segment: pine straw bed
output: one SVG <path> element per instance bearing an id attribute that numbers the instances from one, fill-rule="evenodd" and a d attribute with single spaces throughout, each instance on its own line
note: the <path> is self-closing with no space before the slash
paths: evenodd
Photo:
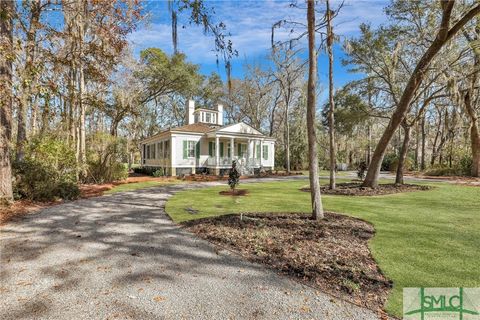
<path id="1" fill-rule="evenodd" d="M 371 255 L 367 242 L 375 233 L 372 225 L 364 221 L 338 214 L 326 212 L 324 221 L 316 222 L 304 214 L 291 213 L 281 214 L 243 214 L 243 220 L 237 215 L 231 215 L 195 220 L 183 223 L 184 228 L 200 237 L 239 253 L 251 261 L 261 263 L 298 279 L 307 284 L 341 298 L 376 311 L 383 308 L 392 284 L 382 273 Z"/>
<path id="2" fill-rule="evenodd" d="M 407 192 L 418 191 L 424 191 L 432 189 L 431 186 L 411 184 L 396 184 L 392 183 L 384 184 L 379 184 L 377 188 L 363 187 L 361 182 L 349 182 L 345 183 L 341 183 L 337 184 L 335 189 L 331 190 L 328 186 L 321 186 L 321 194 L 335 195 L 356 196 L 371 196 L 384 195 Z M 310 192 L 310 187 L 307 186 L 300 189 L 302 191 L 306 192 Z"/>

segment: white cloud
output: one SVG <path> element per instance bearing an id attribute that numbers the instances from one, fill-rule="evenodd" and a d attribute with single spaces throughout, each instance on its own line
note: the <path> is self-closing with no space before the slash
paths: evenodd
<path id="1" fill-rule="evenodd" d="M 228 31 L 232 34 L 231 39 L 241 58 L 253 59 L 265 54 L 270 47 L 271 28 L 274 23 L 282 19 L 305 22 L 305 10 L 290 7 L 290 1 L 270 1 L 211 1 L 206 4 L 215 8 L 216 18 L 222 21 L 227 25 Z M 377 25 L 387 20 L 383 12 L 383 7 L 389 3 L 385 1 L 351 1 L 347 1 L 335 21 L 335 29 L 337 33 L 348 37 L 356 34 L 359 23 L 368 22 Z M 158 6 L 153 6 L 151 10 L 152 20 L 151 24 L 133 33 L 130 38 L 134 48 L 137 53 L 142 49 L 149 47 L 159 47 L 168 52 L 172 52 L 171 29 L 170 23 L 159 17 L 161 14 L 164 19 L 166 12 Z M 179 26 L 178 31 L 179 49 L 187 54 L 189 60 L 195 63 L 215 63 L 215 54 L 212 50 L 214 45 L 212 37 L 204 36 L 201 27 L 188 26 L 184 29 Z M 276 39 L 283 40 L 288 39 L 290 33 L 284 29 L 276 31 Z M 335 0 L 331 7 L 336 8 L 340 2 Z"/>

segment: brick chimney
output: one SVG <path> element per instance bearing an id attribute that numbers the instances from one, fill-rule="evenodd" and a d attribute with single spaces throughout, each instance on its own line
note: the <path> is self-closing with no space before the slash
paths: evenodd
<path id="1" fill-rule="evenodd" d="M 193 115 L 195 108 L 195 101 L 189 99 L 187 102 L 187 124 L 193 124 L 194 122 L 194 115 Z"/>
<path id="2" fill-rule="evenodd" d="M 218 117 L 217 124 L 221 126 L 223 125 L 223 106 L 222 104 L 218 104 L 217 107 L 218 115 L 217 115 Z"/>

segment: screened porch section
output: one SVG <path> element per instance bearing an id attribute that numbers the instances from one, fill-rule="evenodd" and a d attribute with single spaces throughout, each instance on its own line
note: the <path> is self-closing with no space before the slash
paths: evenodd
<path id="1" fill-rule="evenodd" d="M 206 161 L 206 167 L 219 168 L 226 168 L 231 167 L 232 161 L 236 160 L 240 166 L 245 166 L 258 168 L 262 166 L 262 158 L 268 160 L 268 145 L 262 145 L 262 140 L 247 139 L 225 138 L 216 137 L 218 138 L 208 140 L 208 157 Z"/>

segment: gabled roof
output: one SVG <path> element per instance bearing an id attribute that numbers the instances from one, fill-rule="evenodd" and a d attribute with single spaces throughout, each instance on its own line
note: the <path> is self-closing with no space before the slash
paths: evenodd
<path id="1" fill-rule="evenodd" d="M 199 108 L 195 108 L 194 113 L 198 111 L 214 112 L 218 113 L 219 112 L 218 110 L 202 107 L 197 107 Z"/>
<path id="2" fill-rule="evenodd" d="M 223 126 L 218 126 L 210 124 L 202 123 L 197 123 L 185 125 L 164 130 L 155 135 L 145 138 L 140 142 L 146 141 L 164 134 L 169 132 L 178 133 L 188 133 L 205 134 L 209 133 L 211 134 L 222 133 L 254 135 L 260 135 L 266 138 L 274 140 L 273 138 L 267 137 L 259 131 L 244 122 L 235 123 Z"/>
<path id="3" fill-rule="evenodd" d="M 215 126 L 210 125 L 212 124 L 200 123 L 193 123 L 195 124 L 184 125 L 182 126 L 169 129 L 170 131 L 174 131 L 198 133 L 205 133 L 210 131 L 215 130 Z"/>
<path id="4" fill-rule="evenodd" d="M 224 133 L 234 133 L 256 135 L 263 135 L 262 133 L 251 126 L 243 122 L 238 122 L 240 123 L 236 123 L 217 128 L 217 129 L 213 130 L 220 133 L 226 132 Z"/>
<path id="5" fill-rule="evenodd" d="M 214 126 L 203 123 L 195 123 L 193 124 L 185 125 L 177 127 L 165 129 L 154 135 L 147 137 L 146 138 L 141 140 L 140 142 L 146 141 L 159 136 L 163 135 L 167 133 L 176 132 L 195 133 L 199 134 L 203 134 L 216 129 L 215 128 Z"/>

